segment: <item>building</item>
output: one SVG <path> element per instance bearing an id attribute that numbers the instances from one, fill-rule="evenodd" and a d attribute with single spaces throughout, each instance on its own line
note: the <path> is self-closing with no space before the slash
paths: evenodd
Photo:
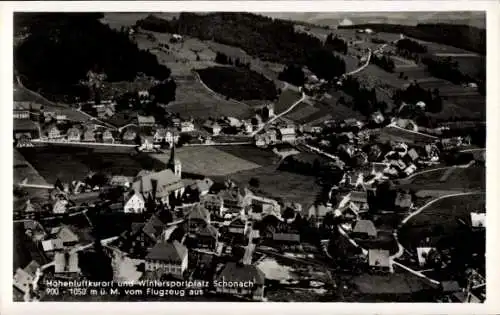
<path id="1" fill-rule="evenodd" d="M 273 241 L 281 243 L 300 243 L 300 234 L 298 233 L 293 233 L 279 232 L 275 232 L 277 233 L 273 233 Z"/>
<path id="2" fill-rule="evenodd" d="M 196 231 L 197 247 L 207 249 L 213 251 L 217 248 L 219 234 L 218 230 L 213 226 L 209 224 L 206 224 L 200 228 Z"/>
<path id="3" fill-rule="evenodd" d="M 166 142 L 170 144 L 170 147 L 174 146 L 173 145 L 178 143 L 180 137 L 178 133 L 174 130 L 171 129 L 167 129 L 165 133 L 165 138 L 164 136 L 165 142 Z"/>
<path id="4" fill-rule="evenodd" d="M 367 192 L 365 191 L 352 191 L 350 194 L 349 199 L 359 210 L 360 211 L 367 211 L 369 207 L 368 202 L 367 196 Z"/>
<path id="5" fill-rule="evenodd" d="M 114 143 L 115 139 L 115 136 L 114 136 L 112 131 L 108 129 L 104 131 L 103 136 L 103 142 L 108 143 Z"/>
<path id="6" fill-rule="evenodd" d="M 120 186 L 128 188 L 134 181 L 133 177 L 129 177 L 121 175 L 116 175 L 112 177 L 110 181 L 110 184 L 114 186 Z"/>
<path id="7" fill-rule="evenodd" d="M 167 169 L 159 172 L 151 172 L 141 176 L 138 176 L 138 178 L 132 185 L 133 190 L 145 197 L 150 196 L 156 200 L 160 200 L 163 202 L 168 204 L 170 195 L 173 194 L 177 197 L 183 196 L 184 188 L 184 184 L 181 178 L 181 162 L 175 158 L 175 147 L 173 147 L 169 163 L 167 165 Z"/>
<path id="8" fill-rule="evenodd" d="M 147 116 L 137 115 L 137 118 L 139 127 L 153 127 L 155 124 L 155 118 L 152 116 Z"/>
<path id="9" fill-rule="evenodd" d="M 50 232 L 53 238 L 56 238 L 62 241 L 64 247 L 65 246 L 71 246 L 76 245 L 79 241 L 79 237 L 67 226 L 63 225 L 63 226 L 56 227 L 51 229 Z"/>
<path id="10" fill-rule="evenodd" d="M 332 208 L 323 204 L 316 204 L 309 207 L 304 215 L 305 219 L 306 218 L 309 220 L 313 220 L 315 223 L 316 227 L 318 227 L 322 225 L 324 217 L 330 212 L 334 211 L 333 210 Z"/>
<path id="11" fill-rule="evenodd" d="M 242 193 L 241 193 L 239 189 L 228 189 L 221 191 L 218 195 L 223 201 L 223 210 L 224 214 L 239 215 L 243 213 L 244 201 L 244 197 Z"/>
<path id="12" fill-rule="evenodd" d="M 184 133 L 185 132 L 193 132 L 195 129 L 195 127 L 192 121 L 182 121 L 184 122 L 180 122 L 180 131 Z"/>
<path id="13" fill-rule="evenodd" d="M 355 223 L 352 233 L 357 237 L 368 238 L 376 238 L 377 236 L 377 230 L 373 222 L 369 220 L 360 220 Z"/>
<path id="14" fill-rule="evenodd" d="M 82 135 L 80 129 L 76 127 L 71 127 L 67 132 L 67 140 L 76 142 L 81 141 L 81 137 Z"/>
<path id="15" fill-rule="evenodd" d="M 219 135 L 222 129 L 220 125 L 217 122 L 209 120 L 205 122 L 204 127 L 204 128 L 215 136 Z"/>
<path id="16" fill-rule="evenodd" d="M 421 267 L 422 267 L 426 264 L 429 253 L 435 249 L 431 247 L 417 247 L 417 259 L 420 266 Z"/>
<path id="17" fill-rule="evenodd" d="M 188 228 L 189 233 L 195 233 L 202 227 L 211 223 L 210 213 L 208 209 L 204 208 L 202 204 L 197 203 L 190 208 L 188 213 L 185 218 L 187 220 Z"/>
<path id="18" fill-rule="evenodd" d="M 215 214 L 220 217 L 223 217 L 224 213 L 224 202 L 222 197 L 214 194 L 207 194 L 200 196 L 200 203 L 208 210 L 212 213 Z"/>
<path id="19" fill-rule="evenodd" d="M 471 225 L 474 228 L 486 228 L 486 213 L 482 213 L 472 212 L 470 213 Z"/>
<path id="20" fill-rule="evenodd" d="M 280 128 L 279 131 L 280 140 L 283 142 L 287 142 L 291 143 L 295 142 L 296 138 L 295 129 L 291 127 L 286 127 L 288 128 Z"/>
<path id="21" fill-rule="evenodd" d="M 13 118 L 16 119 L 30 119 L 30 111 L 25 109 L 21 106 L 17 108 L 14 108 L 13 114 Z"/>
<path id="22" fill-rule="evenodd" d="M 370 267 L 380 271 L 388 271 L 392 272 L 392 267 L 389 250 L 375 249 L 369 249 L 368 252 L 368 263 Z"/>
<path id="23" fill-rule="evenodd" d="M 148 151 L 153 151 L 154 149 L 154 137 L 152 136 L 142 136 L 141 139 L 141 145 L 139 149 L 141 150 Z"/>
<path id="24" fill-rule="evenodd" d="M 210 190 L 210 189 L 214 183 L 213 182 L 210 178 L 206 178 L 202 180 L 196 180 L 194 184 L 191 185 L 191 189 L 196 191 L 198 192 L 200 197 L 208 194 Z"/>
<path id="25" fill-rule="evenodd" d="M 246 235 L 247 233 L 247 229 L 248 227 L 245 221 L 240 218 L 236 218 L 235 220 L 231 221 L 229 225 L 228 226 L 228 232 L 232 234 L 242 235 Z"/>
<path id="26" fill-rule="evenodd" d="M 188 251 L 186 247 L 177 241 L 168 242 L 164 241 L 160 241 L 149 251 L 145 259 L 145 271 L 158 271 L 175 276 L 179 278 L 182 278 L 188 266 Z"/>
<path id="27" fill-rule="evenodd" d="M 413 196 L 409 193 L 398 192 L 396 196 L 395 203 L 395 207 L 400 210 L 407 211 L 411 209 L 413 205 L 412 197 Z"/>
<path id="28" fill-rule="evenodd" d="M 52 210 L 54 214 L 61 214 L 65 213 L 67 209 L 68 201 L 64 199 L 58 199 L 54 204 Z"/>
<path id="29" fill-rule="evenodd" d="M 48 128 L 48 133 L 47 135 L 49 139 L 53 139 L 60 138 L 61 134 L 60 135 L 60 131 L 57 126 L 54 125 Z"/>
<path id="30" fill-rule="evenodd" d="M 46 252 L 56 251 L 64 249 L 64 247 L 63 243 L 61 239 L 56 238 L 54 239 L 50 239 L 42 241 L 41 244 L 44 251 L 45 252 Z"/>
<path id="31" fill-rule="evenodd" d="M 127 128 L 123 134 L 122 139 L 123 143 L 128 144 L 134 144 L 136 143 L 136 139 L 138 135 L 137 131 L 133 129 L 136 129 L 134 128 Z"/>
<path id="32" fill-rule="evenodd" d="M 145 211 L 145 201 L 142 195 L 136 192 L 132 194 L 126 199 L 124 206 L 124 212 L 127 213 L 141 213 Z"/>
<path id="33" fill-rule="evenodd" d="M 265 276 L 263 272 L 254 265 L 249 265 L 232 262 L 228 262 L 217 276 L 214 281 L 216 292 L 220 294 L 226 294 L 245 297 L 260 301 L 264 298 Z"/>
<path id="34" fill-rule="evenodd" d="M 83 137 L 83 141 L 88 142 L 96 142 L 96 140 L 95 133 L 93 128 L 87 128 L 84 132 Z"/>
<path id="35" fill-rule="evenodd" d="M 23 269 L 19 268 L 16 271 L 13 278 L 13 287 L 25 294 L 29 293 L 32 289 L 32 285 L 34 281 L 36 275 L 36 271 L 39 267 L 39 265 L 36 261 L 32 261 L 30 264 Z"/>
<path id="36" fill-rule="evenodd" d="M 67 276 L 76 275 L 80 273 L 79 263 L 78 256 L 77 252 L 68 253 L 70 252 L 57 252 L 54 256 L 55 270 L 54 268 L 55 275 L 63 275 Z"/>

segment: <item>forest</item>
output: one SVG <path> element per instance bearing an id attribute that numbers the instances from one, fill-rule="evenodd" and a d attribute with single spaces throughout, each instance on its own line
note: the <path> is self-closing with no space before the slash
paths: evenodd
<path id="1" fill-rule="evenodd" d="M 25 86 L 40 93 L 51 100 L 72 101 L 70 96 L 76 96 L 77 91 L 86 89 L 79 89 L 81 81 L 86 79 L 87 73 L 91 70 L 95 73 L 105 73 L 108 82 L 123 81 L 133 81 L 139 73 L 151 76 L 158 80 L 163 81 L 169 78 L 171 73 L 170 69 L 158 62 L 156 56 L 144 50 L 140 50 L 129 38 L 125 31 L 115 31 L 100 22 L 101 14 L 91 13 L 23 13 L 15 15 L 14 22 L 16 35 L 21 33 L 28 35 L 14 47 L 14 64 L 16 72 L 20 77 Z"/>
<path id="2" fill-rule="evenodd" d="M 325 47 L 319 39 L 310 35 L 295 31 L 293 22 L 270 18 L 250 13 L 222 12 L 217 12 L 206 14 L 199 14 L 182 12 L 177 19 L 169 20 L 154 19 L 148 18 L 138 21 L 136 25 L 144 29 L 154 31 L 162 30 L 198 38 L 202 40 L 212 40 L 219 43 L 240 48 L 244 50 L 250 55 L 262 60 L 286 64 L 296 64 L 306 66 L 319 77 L 326 79 L 333 78 L 345 72 L 345 64 L 342 58 L 335 56 L 329 48 Z"/>

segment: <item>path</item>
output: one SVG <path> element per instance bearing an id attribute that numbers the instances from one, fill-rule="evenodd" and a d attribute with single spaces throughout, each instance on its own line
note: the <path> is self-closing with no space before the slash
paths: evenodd
<path id="1" fill-rule="evenodd" d="M 138 145 L 129 144 L 107 143 L 93 142 L 89 142 L 69 141 L 64 139 L 56 140 L 46 139 L 42 139 L 38 138 L 40 139 L 32 139 L 31 141 L 34 143 L 46 143 L 51 144 L 49 143 L 66 144 L 74 145 L 91 146 L 99 146 L 120 147 L 127 147 L 132 148 L 137 146 Z"/>
<path id="2" fill-rule="evenodd" d="M 274 121 L 287 114 L 291 111 L 298 105 L 307 98 L 306 94 L 302 92 L 302 94 L 301 98 L 292 104 L 289 108 L 277 115 L 268 120 L 267 122 L 257 129 L 250 134 L 250 136 L 254 136 L 264 129 L 265 127 Z"/>
<path id="3" fill-rule="evenodd" d="M 400 127 L 396 125 L 396 122 L 393 122 L 386 126 L 387 127 L 394 128 L 406 131 L 407 132 L 416 134 L 428 137 L 434 139 L 438 139 L 438 137 L 423 133 L 416 131 L 414 131 Z"/>
<path id="4" fill-rule="evenodd" d="M 415 211 L 411 213 L 406 217 L 402 220 L 398 228 L 394 230 L 393 235 L 398 245 L 398 252 L 391 256 L 391 259 L 394 263 L 394 260 L 402 256 L 404 252 L 404 248 L 400 242 L 397 233 L 397 231 L 403 227 L 409 220 L 437 202 L 443 199 L 453 197 L 463 196 L 467 195 L 484 194 L 484 192 L 468 192 L 466 193 L 458 193 L 446 195 L 437 198 L 429 202 Z"/>

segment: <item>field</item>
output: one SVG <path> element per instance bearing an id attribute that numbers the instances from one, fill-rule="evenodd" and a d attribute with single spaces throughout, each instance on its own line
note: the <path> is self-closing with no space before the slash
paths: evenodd
<path id="1" fill-rule="evenodd" d="M 237 183 L 243 185 L 247 185 L 250 178 L 255 178 L 259 179 L 260 185 L 256 193 L 275 198 L 283 198 L 284 200 L 301 203 L 303 207 L 308 207 L 312 205 L 317 195 L 321 190 L 321 188 L 313 176 L 308 176 L 276 170 L 276 166 L 271 165 L 244 171 L 233 174 L 229 177 Z"/>
<path id="2" fill-rule="evenodd" d="M 234 156 L 248 161 L 262 166 L 265 166 L 273 164 L 278 161 L 278 157 L 272 151 L 256 147 L 252 145 L 246 145 L 236 146 L 230 145 L 232 146 L 216 146 L 215 148 L 223 152 L 228 153 Z"/>
<path id="3" fill-rule="evenodd" d="M 424 134 L 411 132 L 400 128 L 389 127 L 385 127 L 375 133 L 378 137 L 379 141 L 385 142 L 386 141 L 404 141 L 410 143 L 421 142 L 428 143 L 432 142 L 436 138 Z"/>
<path id="4" fill-rule="evenodd" d="M 14 183 L 18 183 L 26 179 L 28 180 L 28 183 L 43 185 L 47 185 L 47 182 L 45 180 L 37 171 L 33 166 L 28 163 L 21 153 L 15 149 L 14 152 Z"/>
<path id="5" fill-rule="evenodd" d="M 301 98 L 301 93 L 299 92 L 294 91 L 290 89 L 285 89 L 280 95 L 277 102 L 276 101 L 274 109 L 276 114 L 282 113 L 283 112 L 289 108 L 290 106 Z"/>
<path id="6" fill-rule="evenodd" d="M 178 113 L 184 117 L 192 117 L 205 119 L 209 117 L 230 116 L 242 119 L 247 118 L 251 116 L 251 111 L 249 107 L 239 102 L 228 100 L 217 95 L 210 91 L 199 82 L 194 75 L 186 75 L 188 76 L 176 77 L 175 80 L 177 85 L 176 96 L 176 100 L 168 104 L 167 110 Z"/>
<path id="7" fill-rule="evenodd" d="M 118 153 L 113 149 L 95 149 L 60 146 L 48 146 L 46 147 L 23 148 L 19 150 L 23 155 L 33 166 L 48 182 L 53 184 L 58 178 L 64 182 L 69 182 L 73 180 L 80 180 L 86 177 L 90 171 L 101 171 L 107 174 L 115 175 L 136 176 L 138 172 L 144 169 L 160 169 L 164 168 L 164 164 L 145 155 L 141 154 L 134 156 L 131 155 L 132 150 L 127 153 Z"/>
<path id="8" fill-rule="evenodd" d="M 394 295 L 405 294 L 410 294 L 427 289 L 430 287 L 421 279 L 416 276 L 406 273 L 396 273 L 389 276 L 375 275 L 369 275 L 367 274 L 354 277 L 352 281 L 361 294 L 390 294 Z"/>
<path id="9" fill-rule="evenodd" d="M 211 176 L 226 176 L 233 173 L 241 171 L 250 170 L 261 166 L 257 164 L 223 151 L 211 146 L 197 146 L 195 147 L 183 147 L 176 150 L 176 157 L 180 159 L 182 163 L 182 170 L 187 173 Z M 163 154 L 150 154 L 151 157 L 165 163 L 169 161 L 170 154 L 167 153 Z"/>
<path id="10" fill-rule="evenodd" d="M 403 185 L 403 187 L 415 190 L 430 191 L 452 191 L 459 192 L 475 190 L 476 191 L 485 191 L 486 187 L 486 173 L 484 167 L 470 167 L 468 168 L 448 168 L 447 170 L 424 173 L 415 177 L 411 183 L 407 185 Z"/>
<path id="11" fill-rule="evenodd" d="M 484 211 L 485 207 L 485 193 L 464 195 L 444 198 L 434 203 L 412 218 L 399 230 L 399 238 L 404 247 L 408 249 L 412 249 L 419 245 L 419 243 L 427 237 L 429 237 L 434 246 L 440 240 L 453 236 L 461 225 L 459 218 L 465 222 L 470 222 L 469 213 L 475 211 Z"/>

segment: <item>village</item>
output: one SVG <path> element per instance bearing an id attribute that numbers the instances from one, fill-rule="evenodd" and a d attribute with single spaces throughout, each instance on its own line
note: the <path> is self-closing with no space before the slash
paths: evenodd
<path id="1" fill-rule="evenodd" d="M 275 100 L 261 100 L 244 113 L 231 115 L 203 109 L 204 115 L 185 115 L 178 101 L 157 101 L 167 83 L 142 75 L 147 87 L 129 88 L 110 96 L 98 89 L 106 80 L 105 75 L 89 70 L 82 84 L 91 87 L 90 100 L 62 103 L 52 102 L 23 85 L 18 75 L 14 93 L 13 130 L 14 168 L 14 298 L 19 301 L 158 301 L 360 301 L 392 301 L 453 302 L 470 303 L 483 302 L 486 296 L 485 259 L 486 208 L 485 201 L 485 149 L 476 127 L 465 128 L 466 123 L 445 120 L 432 127 L 421 127 L 412 117 L 424 114 L 433 101 L 425 92 L 389 111 L 375 110 L 370 115 L 307 121 L 293 118 L 299 108 L 307 108 L 352 84 L 351 78 L 369 67 L 375 58 L 390 56 L 387 43 L 372 46 L 358 49 L 359 63 L 344 74 L 326 81 L 309 72 L 302 86 L 285 83 Z M 85 283 L 110 281 L 119 294 L 93 296 L 86 291 L 53 283 Z M 169 42 L 154 44 L 165 50 L 188 41 L 181 34 L 171 34 Z M 220 95 L 205 86 L 220 104 L 238 101 Z M 138 36 L 132 27 L 123 36 Z M 372 36 L 371 28 L 355 31 Z M 182 284 L 171 290 L 172 283 Z"/>

